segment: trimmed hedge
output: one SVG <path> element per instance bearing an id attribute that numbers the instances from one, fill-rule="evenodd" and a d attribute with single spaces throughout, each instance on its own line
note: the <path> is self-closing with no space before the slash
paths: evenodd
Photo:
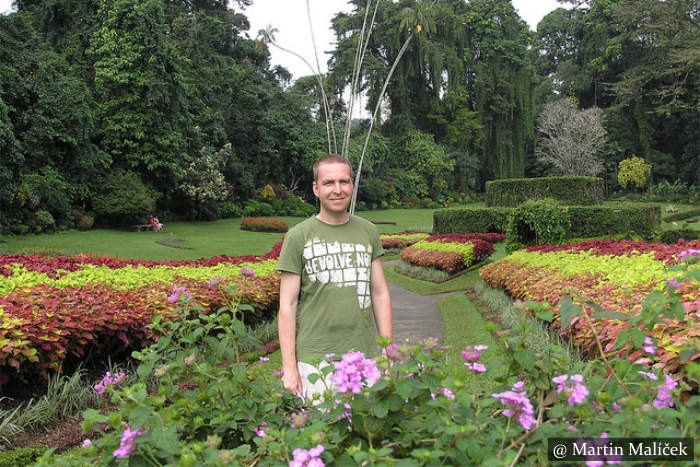
<path id="1" fill-rule="evenodd" d="M 664 216 L 662 219 L 666 223 L 676 221 L 683 220 L 694 217 L 700 214 L 700 207 L 696 208 L 693 208 L 689 210 Z"/>
<path id="2" fill-rule="evenodd" d="M 660 225 L 661 211 L 659 206 L 627 207 L 581 206 L 559 206 L 559 209 L 568 213 L 568 222 L 565 222 L 565 238 L 584 238 L 617 234 L 634 234 L 646 238 L 652 238 Z M 433 227 L 436 234 L 483 232 L 494 232 L 507 233 L 509 220 L 516 208 L 493 208 L 473 208 L 457 210 L 441 210 L 434 213 Z M 521 229 L 521 233 L 526 237 L 527 227 L 512 226 Z"/>
<path id="3" fill-rule="evenodd" d="M 670 244 L 677 243 L 681 239 L 689 241 L 694 240 L 700 238 L 700 233 L 694 230 L 690 229 L 676 229 L 672 230 L 664 231 L 659 238 L 662 243 Z"/>
<path id="4" fill-rule="evenodd" d="M 455 233 L 505 233 L 508 223 L 509 216 L 514 208 L 503 208 L 494 207 L 490 208 L 471 208 L 455 210 L 443 210 L 435 211 L 433 217 L 433 233 L 437 235 Z"/>
<path id="5" fill-rule="evenodd" d="M 594 177 L 542 177 L 538 178 L 524 178 L 497 180 L 486 182 L 486 206 L 515 207 L 528 200 L 535 200 L 548 198 L 557 200 L 560 204 L 575 205 L 592 205 L 602 203 L 604 198 L 604 186 L 602 178 Z"/>

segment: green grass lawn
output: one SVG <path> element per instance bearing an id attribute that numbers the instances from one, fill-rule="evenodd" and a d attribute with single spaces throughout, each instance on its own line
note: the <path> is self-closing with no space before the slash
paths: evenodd
<path id="1" fill-rule="evenodd" d="M 25 250 L 52 248 L 69 255 L 84 252 L 103 255 L 115 255 L 122 258 L 136 258 L 148 260 L 177 260 L 206 258 L 221 254 L 232 255 L 265 254 L 282 238 L 282 234 L 244 231 L 240 229 L 241 218 L 224 219 L 208 222 L 176 222 L 166 223 L 163 232 L 137 232 L 124 230 L 98 229 L 82 232 L 75 230 L 53 234 L 46 234 L 2 237 L 6 243 L 0 243 L 0 253 L 19 253 Z M 396 225 L 378 224 L 379 232 L 396 232 L 419 227 L 432 228 L 433 209 L 390 209 L 377 211 L 361 211 L 356 214 L 370 220 L 385 222 L 396 222 Z M 155 243 L 160 240 L 173 240 L 179 238 L 179 244 L 190 249 L 175 248 Z M 283 220 L 291 227 L 305 219 L 298 217 L 272 217 Z"/>

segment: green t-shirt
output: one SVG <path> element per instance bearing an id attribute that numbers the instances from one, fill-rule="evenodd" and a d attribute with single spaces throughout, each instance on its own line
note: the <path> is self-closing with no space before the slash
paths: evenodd
<path id="1" fill-rule="evenodd" d="M 370 274 L 372 261 L 384 253 L 377 229 L 371 222 L 351 215 L 347 223 L 340 225 L 329 225 L 314 217 L 308 219 L 295 226 L 287 233 L 280 254 L 277 269 L 301 275 L 301 288 L 297 311 L 297 327 L 296 354 L 297 360 L 309 362 L 332 352 L 337 359 L 351 349 L 362 352 L 369 357 L 375 357 L 378 353 L 376 338 L 376 329 L 370 294 Z"/>

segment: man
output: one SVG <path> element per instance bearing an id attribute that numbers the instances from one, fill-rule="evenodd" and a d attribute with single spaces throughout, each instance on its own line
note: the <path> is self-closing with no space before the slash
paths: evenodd
<path id="1" fill-rule="evenodd" d="M 280 255 L 277 269 L 281 271 L 279 325 L 279 334 L 282 358 L 284 388 L 308 398 L 324 389 L 323 382 L 309 384 L 308 375 L 317 371 L 309 362 L 323 358 L 332 353 L 337 360 L 350 349 L 363 352 L 369 358 L 377 357 L 376 333 L 392 340 L 392 315 L 389 291 L 383 271 L 381 257 L 384 253 L 376 227 L 371 222 L 347 213 L 353 190 L 352 169 L 348 161 L 337 155 L 322 156 L 314 165 L 313 192 L 320 201 L 320 213 L 300 223 L 287 233 Z"/>

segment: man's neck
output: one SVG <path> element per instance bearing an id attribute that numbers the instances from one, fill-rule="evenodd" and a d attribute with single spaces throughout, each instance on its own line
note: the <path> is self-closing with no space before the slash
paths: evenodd
<path id="1" fill-rule="evenodd" d="M 330 225 L 339 225 L 344 224 L 348 221 L 350 216 L 347 211 L 336 215 L 325 211 L 321 211 L 316 217 L 323 222 Z"/>

